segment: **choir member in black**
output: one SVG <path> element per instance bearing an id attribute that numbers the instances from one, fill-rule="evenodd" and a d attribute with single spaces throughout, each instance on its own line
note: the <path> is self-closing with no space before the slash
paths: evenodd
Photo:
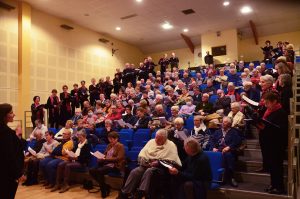
<path id="1" fill-rule="evenodd" d="M 148 75 L 147 74 L 147 70 L 145 64 L 141 62 L 138 69 L 139 69 L 138 78 L 138 80 L 145 79 L 143 80 L 147 79 Z"/>
<path id="2" fill-rule="evenodd" d="M 283 51 L 282 46 L 283 48 L 283 44 L 280 40 L 277 44 L 277 47 L 272 50 L 273 55 L 272 59 L 273 59 L 274 62 L 278 57 L 283 56 Z"/>
<path id="3" fill-rule="evenodd" d="M 173 71 L 173 67 L 179 68 L 178 67 L 179 61 L 178 56 L 177 58 L 174 52 L 172 52 L 172 56 L 169 60 L 169 61 L 171 68 L 172 73 Z"/>
<path id="4" fill-rule="evenodd" d="M 148 75 L 149 73 L 153 74 L 154 78 L 156 75 L 156 74 L 154 70 L 154 69 L 156 65 L 157 64 L 153 64 L 155 63 L 153 62 L 151 57 L 148 57 L 147 60 L 146 64 L 146 68 Z"/>
<path id="5" fill-rule="evenodd" d="M 213 64 L 213 56 L 209 54 L 209 50 L 208 52 L 207 50 L 206 55 L 204 58 L 205 64 L 209 65 L 212 64 Z"/>
<path id="6" fill-rule="evenodd" d="M 110 99 L 110 96 L 112 92 L 112 90 L 114 87 L 112 84 L 112 83 L 109 76 L 108 77 L 107 75 L 106 80 L 103 85 L 104 87 L 104 91 L 105 97 L 106 99 Z"/>
<path id="7" fill-rule="evenodd" d="M 290 98 L 294 97 L 293 96 L 292 85 L 292 79 L 290 74 L 282 74 L 278 77 L 279 81 L 279 87 L 280 87 L 279 91 L 282 108 L 283 108 L 289 116 L 290 113 Z"/>
<path id="8" fill-rule="evenodd" d="M 71 96 L 69 92 L 68 94 L 68 87 L 67 85 L 63 85 L 62 90 L 63 88 L 63 92 L 61 93 L 60 94 L 61 105 L 60 106 L 60 123 L 63 127 L 68 119 L 69 120 L 72 116 L 71 103 Z"/>
<path id="9" fill-rule="evenodd" d="M 102 94 L 104 93 L 104 79 L 102 78 L 100 78 L 99 81 L 96 86 L 98 90 L 99 93 Z"/>
<path id="10" fill-rule="evenodd" d="M 89 86 L 90 100 L 91 105 L 94 106 L 97 99 L 98 100 L 99 98 L 99 91 L 96 85 L 96 80 L 97 79 L 93 78 L 91 80 L 91 85 Z"/>
<path id="11" fill-rule="evenodd" d="M 117 73 L 116 72 L 115 77 L 113 80 L 114 93 L 117 93 L 115 94 L 119 93 L 119 91 L 121 88 L 122 87 L 121 78 L 119 73 Z"/>
<path id="12" fill-rule="evenodd" d="M 40 104 L 40 97 L 38 96 L 34 96 L 33 100 L 34 102 L 31 106 L 31 112 L 32 114 L 31 119 L 33 127 L 33 128 L 37 127 L 35 125 L 35 120 L 39 119 L 43 124 L 44 114 L 44 110 L 43 112 L 44 105 L 42 104 Z"/>
<path id="13" fill-rule="evenodd" d="M 272 54 L 273 46 L 271 46 L 271 43 L 268 39 L 265 43 L 266 45 L 265 47 L 261 47 L 261 48 L 263 51 L 264 57 L 264 61 L 267 63 L 271 63 L 272 59 Z"/>
<path id="14" fill-rule="evenodd" d="M 238 185 L 234 178 L 235 164 L 236 157 L 235 153 L 237 149 L 240 145 L 241 143 L 241 139 L 239 135 L 237 130 L 235 128 L 231 128 L 232 124 L 232 122 L 231 118 L 227 117 L 223 117 L 222 128 L 218 130 L 211 136 L 210 140 L 211 150 L 214 152 L 222 152 L 223 158 L 223 162 L 225 169 L 225 183 L 229 183 L 232 187 L 237 187 Z"/>
<path id="15" fill-rule="evenodd" d="M 73 84 L 73 90 L 71 90 L 71 101 L 72 111 L 72 115 L 73 117 L 75 113 L 75 109 L 80 107 L 80 103 L 79 94 L 78 84 L 74 83 L 76 84 Z"/>
<path id="16" fill-rule="evenodd" d="M 125 64 L 125 69 L 123 71 L 122 83 L 124 87 L 127 87 L 128 82 L 132 82 L 134 78 L 134 74 L 135 72 L 133 68 L 130 67 L 132 66 L 128 63 Z"/>
<path id="17" fill-rule="evenodd" d="M 59 99 L 57 95 L 57 90 L 53 88 L 52 93 L 49 97 L 47 101 L 46 108 L 48 109 L 49 119 L 49 123 L 51 128 L 56 128 L 56 130 L 59 126 L 59 107 L 60 103 Z"/>
<path id="18" fill-rule="evenodd" d="M 161 66 L 160 70 L 162 75 L 164 76 L 164 72 L 165 73 L 167 68 L 169 64 L 169 59 L 167 58 L 167 54 L 164 54 L 164 57 L 160 58 L 159 62 L 157 63 Z"/>
<path id="19" fill-rule="evenodd" d="M 279 96 L 273 92 L 268 92 L 263 96 L 267 110 L 265 112 L 262 119 L 263 121 L 262 130 L 261 128 L 260 134 L 264 134 L 267 138 L 265 142 L 265 157 L 267 162 L 269 162 L 269 166 L 271 181 L 271 185 L 264 190 L 272 194 L 284 194 L 284 181 L 283 177 L 284 173 L 283 162 L 288 140 L 288 118 L 287 114 L 282 107 L 279 100 Z"/>
<path id="20" fill-rule="evenodd" d="M 24 159 L 24 155 L 21 144 L 19 139 L 16 135 L 16 132 L 11 129 L 8 125 L 9 122 L 13 122 L 14 115 L 11 104 L 0 104 L 0 151 L 2 152 L 1 159 L 0 169 L 1 173 L 0 184 L 1 185 L 0 192 L 0 199 L 14 199 L 16 191 L 18 186 L 18 182 L 23 172 Z"/>
<path id="21" fill-rule="evenodd" d="M 119 78 L 122 79 L 122 73 L 118 67 L 116 70 L 115 76 L 118 75 L 119 75 Z"/>
<path id="22" fill-rule="evenodd" d="M 81 82 L 81 87 L 80 87 L 78 92 L 79 96 L 80 104 L 81 104 L 81 108 L 83 108 L 83 105 L 84 101 L 88 101 L 88 95 L 89 97 L 88 92 L 88 90 L 85 85 L 86 82 L 83 80 Z"/>

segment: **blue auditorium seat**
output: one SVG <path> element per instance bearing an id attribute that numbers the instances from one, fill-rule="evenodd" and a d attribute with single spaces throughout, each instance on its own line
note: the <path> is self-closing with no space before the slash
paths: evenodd
<path id="1" fill-rule="evenodd" d="M 52 128 L 48 128 L 48 131 L 52 131 L 55 135 L 60 129 Z"/>
<path id="2" fill-rule="evenodd" d="M 222 153 L 220 152 L 204 151 L 204 152 L 208 157 L 209 158 L 212 175 L 212 182 L 210 188 L 211 189 L 216 189 L 220 187 L 220 183 L 222 183 L 223 179 L 222 180 L 224 173 L 224 168 L 222 168 Z"/>
<path id="3" fill-rule="evenodd" d="M 96 128 L 95 131 L 95 135 L 98 137 L 102 137 L 102 135 L 104 128 Z"/>
<path id="4" fill-rule="evenodd" d="M 144 147 L 144 146 L 150 139 L 150 129 L 138 129 L 133 135 L 133 142 L 132 147 Z"/>
<path id="5" fill-rule="evenodd" d="M 207 84 L 201 84 L 199 88 L 200 88 L 201 92 L 202 91 L 206 88 L 207 88 Z"/>
<path id="6" fill-rule="evenodd" d="M 266 69 L 268 69 L 273 68 L 273 64 L 268 63 L 267 65 L 266 63 Z"/>
<path id="7" fill-rule="evenodd" d="M 120 138 L 119 139 L 120 143 L 121 143 L 125 146 L 130 147 L 132 143 L 133 135 L 133 130 L 131 129 L 122 129 L 119 133 Z"/>
<path id="8" fill-rule="evenodd" d="M 185 121 L 185 128 L 188 130 L 192 130 L 194 127 L 194 116 L 192 115 L 188 117 Z"/>
<path id="9" fill-rule="evenodd" d="M 215 104 L 218 98 L 218 95 L 211 95 L 209 99 L 209 101 L 210 103 Z"/>
<path id="10" fill-rule="evenodd" d="M 131 170 L 137 167 L 138 165 L 138 156 L 140 151 L 139 150 L 135 150 L 133 151 L 129 151 L 127 155 L 127 157 L 129 160 L 127 165 L 130 170 Z"/>

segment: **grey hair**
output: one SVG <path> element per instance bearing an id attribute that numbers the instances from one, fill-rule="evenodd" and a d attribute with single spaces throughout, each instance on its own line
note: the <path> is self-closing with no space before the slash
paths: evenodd
<path id="1" fill-rule="evenodd" d="M 84 129 L 79 130 L 81 131 L 77 131 L 77 135 L 82 135 L 80 136 L 86 137 L 87 135 L 86 130 Z"/>
<path id="2" fill-rule="evenodd" d="M 112 125 L 113 124 L 112 120 L 108 119 L 107 120 L 106 118 L 105 123 L 108 123 Z"/>
<path id="3" fill-rule="evenodd" d="M 267 82 L 272 85 L 274 82 L 274 78 L 270 75 L 266 74 L 266 75 L 260 77 L 260 80 L 263 80 Z"/>
<path id="4" fill-rule="evenodd" d="M 179 111 L 179 106 L 173 106 L 172 105 L 171 110 Z"/>
<path id="5" fill-rule="evenodd" d="M 166 140 L 168 136 L 168 132 L 164 129 L 160 129 L 156 132 L 156 136 L 159 135 L 165 138 Z"/>
<path id="6" fill-rule="evenodd" d="M 183 118 L 179 117 L 177 117 L 174 121 L 175 125 L 176 123 L 180 124 L 184 124 L 184 122 Z"/>
<path id="7" fill-rule="evenodd" d="M 223 116 L 223 121 L 226 119 L 228 121 L 232 124 L 232 119 L 230 117 L 226 116 L 224 118 Z"/>
<path id="8" fill-rule="evenodd" d="M 231 104 L 231 108 L 239 108 L 240 111 L 240 103 L 238 102 L 232 102 Z"/>

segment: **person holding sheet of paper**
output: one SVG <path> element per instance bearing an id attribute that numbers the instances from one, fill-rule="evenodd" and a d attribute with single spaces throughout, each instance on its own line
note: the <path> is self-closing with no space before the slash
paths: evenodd
<path id="1" fill-rule="evenodd" d="M 117 173 L 124 172 L 125 168 L 125 152 L 124 145 L 119 142 L 119 134 L 116 132 L 109 132 L 108 137 L 109 143 L 104 153 L 105 157 L 98 159 L 98 167 L 90 170 L 89 172 L 92 177 L 99 183 L 101 192 L 102 198 L 104 198 L 108 196 L 110 192 L 110 186 L 105 183 L 104 179 L 104 175 L 111 172 L 115 172 Z"/>
<path id="2" fill-rule="evenodd" d="M 167 162 L 168 164 L 178 168 L 182 165 L 178 155 L 176 145 L 171 141 L 167 139 L 168 135 L 167 131 L 163 129 L 159 129 L 156 134 L 155 139 L 151 139 L 144 147 L 140 152 L 138 156 L 139 166 L 131 171 L 127 179 L 125 184 L 121 190 L 118 197 L 119 199 L 123 199 L 128 198 L 128 196 L 137 192 L 138 198 L 142 198 L 142 196 L 146 196 L 149 198 L 159 198 L 154 195 L 159 185 L 161 180 L 169 176 L 168 171 L 160 162 L 161 161 Z"/>
<path id="3" fill-rule="evenodd" d="M 31 158 L 28 162 L 26 176 L 26 180 L 23 184 L 27 186 L 30 186 L 38 183 L 38 179 L 39 165 L 40 160 L 50 155 L 53 150 L 59 143 L 55 140 L 54 139 L 54 133 L 50 131 L 47 131 L 45 135 L 46 139 L 46 142 L 44 142 L 41 149 L 40 150 L 32 149 L 36 152 L 36 156 L 32 156 Z"/>
<path id="4" fill-rule="evenodd" d="M 174 142 L 177 147 L 178 151 L 178 155 L 179 155 L 181 161 L 184 161 L 186 154 L 183 147 L 184 143 L 184 141 L 189 135 L 189 134 L 188 130 L 184 128 L 184 122 L 183 118 L 179 117 L 174 120 L 174 125 L 175 127 L 170 131 L 168 135 L 168 139 L 169 139 Z"/>
<path id="5" fill-rule="evenodd" d="M 56 175 L 57 167 L 60 163 L 64 161 L 68 161 L 68 156 L 66 152 L 66 150 L 70 150 L 69 151 L 73 150 L 73 142 L 71 139 L 71 132 L 69 129 L 65 129 L 63 133 L 63 139 L 61 143 L 55 147 L 53 151 L 51 152 L 51 156 L 49 156 L 41 160 L 39 165 L 45 179 L 45 185 L 44 183 L 46 189 L 50 189 L 54 188 L 55 184 L 55 179 Z"/>
<path id="6" fill-rule="evenodd" d="M 85 129 L 81 129 L 83 130 L 78 131 L 76 135 L 77 135 L 79 142 L 75 148 L 75 153 L 72 151 L 65 151 L 67 152 L 69 157 L 68 156 L 69 161 L 64 161 L 58 164 L 56 178 L 56 186 L 50 191 L 55 191 L 60 189 L 59 193 L 63 193 L 69 190 L 70 189 L 69 182 L 70 174 L 72 170 L 77 169 L 85 168 L 89 163 L 91 155 L 90 153 L 91 149 L 89 142 L 88 144 L 87 135 Z"/>
<path id="7" fill-rule="evenodd" d="M 185 198 L 192 199 L 197 198 L 206 199 L 206 193 L 212 179 L 212 176 L 209 159 L 202 150 L 202 149 L 198 141 L 191 137 L 185 140 L 184 147 L 185 151 L 188 155 L 183 164 L 182 168 L 178 169 L 174 167 L 169 168 L 169 172 L 172 176 L 170 186 L 170 190 L 172 190 L 172 199 L 178 199 Z"/>

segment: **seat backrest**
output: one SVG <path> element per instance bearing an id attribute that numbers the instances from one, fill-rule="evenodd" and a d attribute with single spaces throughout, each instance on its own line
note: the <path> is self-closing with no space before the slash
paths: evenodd
<path id="1" fill-rule="evenodd" d="M 217 101 L 218 97 L 218 95 L 211 95 L 209 99 L 209 102 L 213 104 Z"/>
<path id="2" fill-rule="evenodd" d="M 185 128 L 188 130 L 190 130 L 194 128 L 194 116 L 192 115 L 188 117 L 185 121 Z"/>
<path id="3" fill-rule="evenodd" d="M 122 129 L 119 133 L 119 137 L 120 135 L 119 139 L 120 143 L 121 143 L 125 146 L 127 146 L 131 145 L 133 137 L 133 131 L 122 131 Z"/>
<path id="4" fill-rule="evenodd" d="M 98 137 L 102 137 L 103 132 L 104 128 L 96 128 L 95 131 L 95 135 Z"/>
<path id="5" fill-rule="evenodd" d="M 210 163 L 211 170 L 212 174 L 212 180 L 215 181 L 219 181 L 221 176 L 220 177 L 219 169 L 223 168 L 222 167 L 222 153 L 220 152 L 204 151 L 204 153 L 208 156 Z"/>
<path id="6" fill-rule="evenodd" d="M 48 131 L 52 131 L 55 135 L 59 130 L 60 129 L 53 128 L 48 128 Z"/>
<path id="7" fill-rule="evenodd" d="M 150 139 L 150 129 L 138 129 L 133 135 L 133 142 L 132 147 L 143 147 Z"/>
<path id="8" fill-rule="evenodd" d="M 133 150 L 129 151 L 128 151 L 127 155 L 128 161 L 127 165 L 129 169 L 130 170 L 131 170 L 137 167 L 138 165 L 138 156 L 140 151 L 136 150 L 133 151 Z"/>

